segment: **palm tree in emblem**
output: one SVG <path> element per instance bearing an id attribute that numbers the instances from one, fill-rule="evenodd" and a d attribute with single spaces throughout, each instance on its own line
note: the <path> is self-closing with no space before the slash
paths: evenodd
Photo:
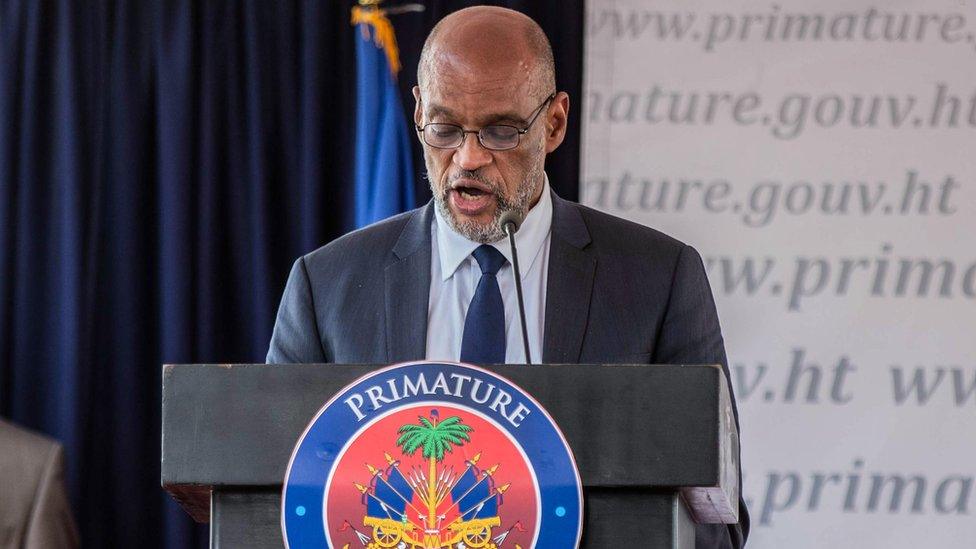
<path id="1" fill-rule="evenodd" d="M 437 481 L 436 463 L 443 460 L 446 452 L 452 452 L 454 446 L 460 446 L 470 441 L 469 433 L 473 428 L 461 422 L 459 416 L 451 416 L 439 422 L 436 410 L 432 410 L 430 418 L 419 416 L 419 424 L 405 424 L 398 429 L 399 436 L 396 442 L 406 456 L 413 456 L 417 450 L 422 448 L 422 456 L 428 460 L 428 473 L 426 493 L 421 494 L 428 509 L 428 528 L 437 529 L 436 511 L 441 491 Z"/>

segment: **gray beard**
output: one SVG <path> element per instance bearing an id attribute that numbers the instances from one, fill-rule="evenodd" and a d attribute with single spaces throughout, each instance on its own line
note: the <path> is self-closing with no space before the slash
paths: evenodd
<path id="1" fill-rule="evenodd" d="M 527 214 L 530 202 L 535 190 L 536 182 L 541 180 L 541 166 L 526 175 L 525 179 L 520 183 L 512 200 L 503 198 L 497 186 L 492 182 L 483 178 L 478 173 L 470 173 L 466 176 L 490 186 L 496 201 L 496 209 L 492 220 L 488 224 L 483 224 L 473 221 L 460 221 L 449 207 L 447 197 L 447 186 L 442 190 L 435 188 L 436 183 L 428 178 L 437 209 L 440 214 L 455 231 L 469 240 L 483 244 L 488 244 L 502 240 L 505 236 L 498 223 L 501 216 L 505 211 L 516 211 L 523 219 Z M 428 165 L 428 174 L 431 167 Z"/>

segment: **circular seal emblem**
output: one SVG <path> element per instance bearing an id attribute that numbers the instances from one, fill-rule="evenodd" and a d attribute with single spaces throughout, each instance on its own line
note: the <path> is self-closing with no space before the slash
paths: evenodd
<path id="1" fill-rule="evenodd" d="M 299 440 L 289 462 L 282 494 L 281 527 L 288 549 L 314 548 L 423 549 L 527 549 L 537 547 L 578 547 L 582 528 L 582 494 L 580 478 L 569 446 L 550 416 L 530 395 L 502 377 L 481 368 L 456 363 L 418 362 L 391 366 L 372 372 L 343 389 L 320 409 Z"/>

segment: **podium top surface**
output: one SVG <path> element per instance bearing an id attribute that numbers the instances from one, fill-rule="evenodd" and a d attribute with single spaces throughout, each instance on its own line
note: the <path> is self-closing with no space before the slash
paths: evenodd
<path id="1" fill-rule="evenodd" d="M 726 381 L 720 366 L 696 365 L 498 365 L 485 368 L 512 381 L 530 394 L 550 413 L 572 447 L 584 488 L 714 488 L 727 483 L 737 467 L 738 444 Z M 264 488 L 281 486 L 292 450 L 308 423 L 328 400 L 348 384 L 383 365 L 290 364 L 286 365 L 243 364 L 164 365 L 162 369 L 162 485 L 198 519 L 206 518 L 211 487 Z"/>

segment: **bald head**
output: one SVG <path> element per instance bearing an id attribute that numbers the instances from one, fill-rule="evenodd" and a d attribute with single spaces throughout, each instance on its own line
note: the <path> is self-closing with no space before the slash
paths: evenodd
<path id="1" fill-rule="evenodd" d="M 566 134 L 569 97 L 565 92 L 556 92 L 551 46 L 541 28 L 525 14 L 503 8 L 480 6 L 461 10 L 442 19 L 433 29 L 424 46 L 418 70 L 418 85 L 412 89 L 415 100 L 414 118 L 437 211 L 457 233 L 474 242 L 489 243 L 504 237 L 497 225 L 502 213 L 512 211 L 524 216 L 541 198 L 545 184 L 545 157 L 561 144 Z"/>
<path id="2" fill-rule="evenodd" d="M 448 77 L 454 71 L 475 71 L 485 74 L 498 73 L 500 78 L 504 75 L 521 75 L 526 83 L 528 94 L 541 100 L 555 91 L 555 73 L 552 49 L 548 39 L 537 23 L 522 13 L 505 8 L 490 6 L 477 6 L 460 10 L 445 17 L 435 25 L 424 45 L 418 67 L 418 85 L 423 93 L 432 79 Z"/>

